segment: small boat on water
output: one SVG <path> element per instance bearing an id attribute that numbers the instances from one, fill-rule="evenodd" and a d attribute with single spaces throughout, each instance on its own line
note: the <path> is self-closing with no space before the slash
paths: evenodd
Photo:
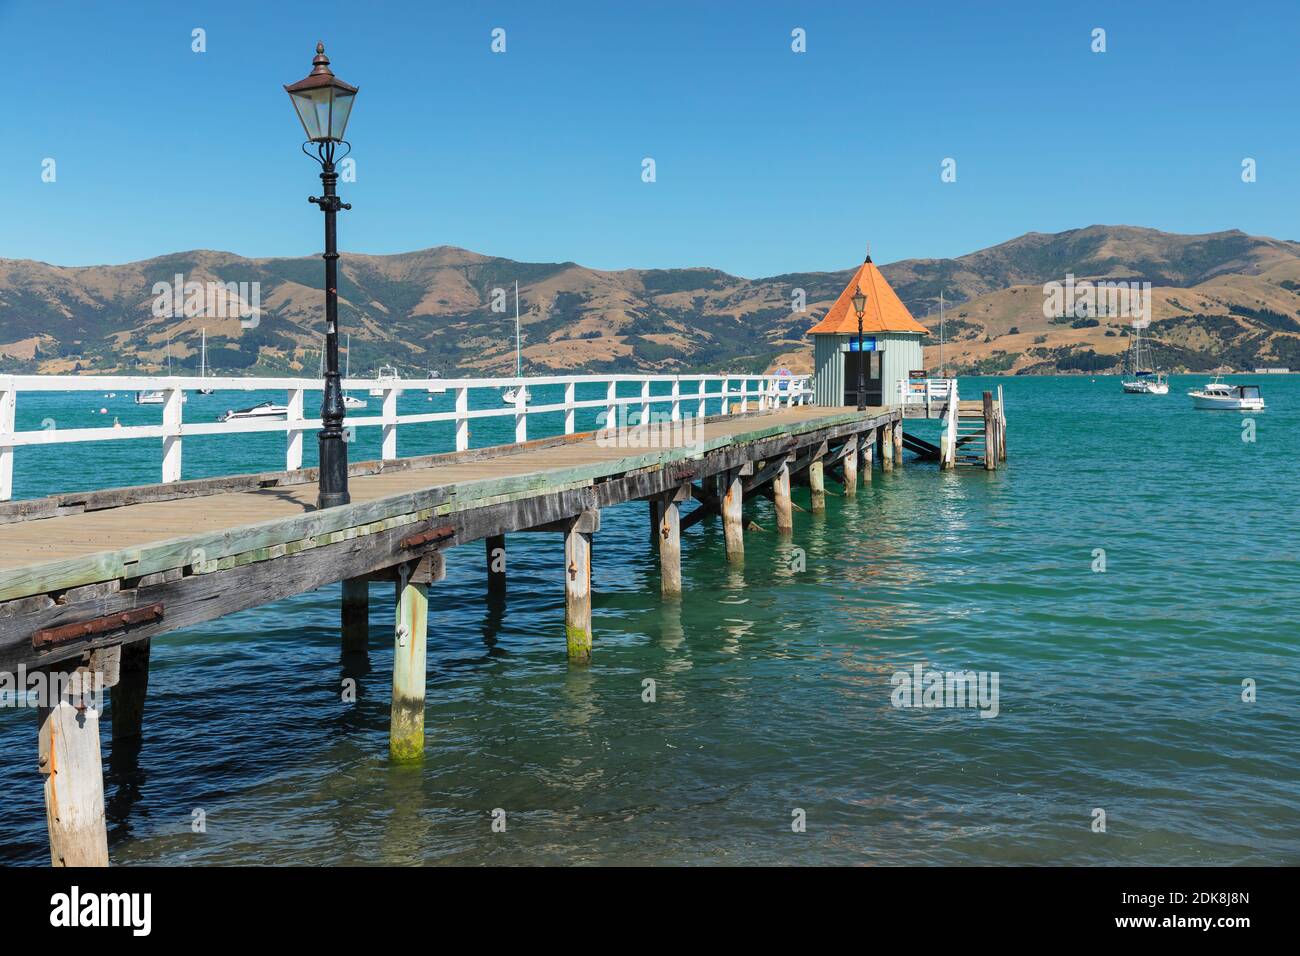
<path id="1" fill-rule="evenodd" d="M 1168 394 L 1169 388 L 1164 372 L 1152 371 L 1147 368 L 1144 361 L 1141 336 L 1141 327 L 1135 325 L 1133 331 L 1133 341 L 1129 357 L 1129 377 L 1121 381 L 1122 388 L 1125 394 L 1139 394 L 1162 395 Z"/>
<path id="2" fill-rule="evenodd" d="M 136 405 L 162 405 L 165 401 L 165 395 L 163 391 L 158 389 L 136 391 L 134 401 Z"/>
<path id="3" fill-rule="evenodd" d="M 521 333 L 518 288 L 518 284 L 516 279 L 515 287 L 516 335 L 516 378 L 522 378 Z M 506 387 L 502 392 L 502 400 L 504 404 L 513 405 L 519 400 L 521 387 L 523 392 L 522 400 L 526 403 L 531 402 L 532 398 L 531 393 L 525 386 Z"/>
<path id="4" fill-rule="evenodd" d="M 429 394 L 441 394 L 446 392 L 446 386 L 437 386 L 431 385 L 426 388 L 426 392 Z M 430 379 L 440 379 L 440 373 L 436 370 L 429 370 L 427 377 Z"/>
<path id="5" fill-rule="evenodd" d="M 205 327 L 202 332 L 200 363 L 200 379 L 206 379 L 206 331 Z M 208 395 L 213 394 L 214 390 L 205 386 L 197 389 L 197 393 L 201 395 Z"/>
<path id="6" fill-rule="evenodd" d="M 288 410 L 287 406 L 275 404 L 269 400 L 247 408 L 236 410 L 229 410 L 218 416 L 217 421 L 222 423 L 234 420 L 240 420 L 287 417 Z"/>
<path id="7" fill-rule="evenodd" d="M 353 410 L 366 408 L 368 404 L 366 400 L 361 399 L 354 396 L 345 394 L 344 397 L 344 405 L 346 410 Z"/>
<path id="8" fill-rule="evenodd" d="M 376 375 L 377 385 L 369 389 L 368 395 L 378 397 L 383 396 L 386 390 L 394 386 L 399 379 L 398 371 L 394 366 L 386 365 L 380 367 Z"/>
<path id="9" fill-rule="evenodd" d="M 1221 376 L 1216 375 L 1214 379 L 1199 389 L 1195 389 L 1188 392 L 1195 408 L 1213 410 L 1262 411 L 1266 407 L 1258 385 L 1232 385 L 1221 381 Z"/>

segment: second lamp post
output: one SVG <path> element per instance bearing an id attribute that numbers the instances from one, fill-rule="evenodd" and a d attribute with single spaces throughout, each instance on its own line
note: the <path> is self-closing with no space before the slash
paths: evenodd
<path id="1" fill-rule="evenodd" d="M 338 80 L 332 72 L 322 43 L 318 43 L 311 73 L 296 83 L 285 86 L 307 135 L 302 151 L 320 163 L 323 195 L 309 197 L 309 201 L 319 206 L 325 216 L 326 368 L 321 412 L 322 427 L 319 433 L 319 460 L 318 509 L 349 503 L 347 446 L 343 426 L 345 408 L 339 375 L 336 215 L 339 210 L 352 208 L 336 195 L 337 174 L 335 166 L 337 145 L 351 146 L 343 138 L 357 88 Z"/>
<path id="2" fill-rule="evenodd" d="M 864 351 L 863 321 L 867 299 L 866 295 L 858 285 L 852 299 L 852 303 L 856 313 L 858 322 L 858 331 L 857 346 L 858 356 L 857 409 L 861 411 L 866 409 L 865 394 L 866 381 L 865 370 L 866 353 Z"/>

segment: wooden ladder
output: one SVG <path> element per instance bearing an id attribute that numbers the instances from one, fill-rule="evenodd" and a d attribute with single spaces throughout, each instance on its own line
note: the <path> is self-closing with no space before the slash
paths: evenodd
<path id="1" fill-rule="evenodd" d="M 956 463 L 981 466 L 988 470 L 995 470 L 1000 459 L 1005 461 L 1005 446 L 1002 437 L 1004 426 L 1000 399 L 994 399 L 992 392 L 984 392 L 981 400 L 959 400 L 956 427 Z"/>

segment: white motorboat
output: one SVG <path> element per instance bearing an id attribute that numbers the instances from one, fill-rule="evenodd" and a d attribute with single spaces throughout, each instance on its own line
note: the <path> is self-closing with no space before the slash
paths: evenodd
<path id="1" fill-rule="evenodd" d="M 518 288 L 517 279 L 515 285 L 516 337 L 516 378 L 522 378 L 521 333 Z M 520 398 L 519 389 L 523 388 L 523 401 L 527 403 L 532 401 L 531 393 L 525 386 L 515 386 L 507 388 L 502 391 L 502 400 L 504 404 L 515 405 Z"/>
<path id="2" fill-rule="evenodd" d="M 441 394 L 446 392 L 446 386 L 436 385 L 431 385 L 426 388 L 427 394 Z M 432 380 L 440 378 L 440 373 L 436 370 L 429 370 L 427 377 Z"/>
<path id="3" fill-rule="evenodd" d="M 1216 375 L 1214 379 L 1201 388 L 1188 391 L 1195 408 L 1213 410 L 1263 411 L 1266 407 L 1258 385 L 1232 385 L 1221 381 L 1221 376 Z"/>
<path id="4" fill-rule="evenodd" d="M 395 386 L 399 379 L 398 371 L 394 366 L 385 365 L 380 368 L 376 375 L 377 385 L 368 390 L 370 396 L 380 397 L 384 395 L 385 391 Z"/>
<path id="5" fill-rule="evenodd" d="M 136 392 L 134 400 L 136 405 L 162 405 L 165 401 L 165 394 L 162 390 L 154 389 L 142 390 Z"/>
<path id="6" fill-rule="evenodd" d="M 236 410 L 229 410 L 218 416 L 217 421 L 222 423 L 234 420 L 263 419 L 287 417 L 288 411 L 287 406 L 275 404 L 269 400 L 247 408 Z"/>
<path id="7" fill-rule="evenodd" d="M 350 410 L 364 409 L 368 406 L 368 401 L 346 394 L 344 396 L 344 403 L 345 409 Z"/>

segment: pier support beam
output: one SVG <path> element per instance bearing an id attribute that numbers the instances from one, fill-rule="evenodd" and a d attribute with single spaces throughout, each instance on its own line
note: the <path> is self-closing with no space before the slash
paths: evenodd
<path id="1" fill-rule="evenodd" d="M 992 395 L 991 391 L 985 391 L 982 397 L 984 424 L 984 464 L 986 470 L 996 470 L 998 457 L 995 414 Z"/>
<path id="2" fill-rule="evenodd" d="M 810 463 L 808 469 L 808 476 L 811 498 L 811 513 L 821 513 L 825 511 L 825 491 L 823 462 L 819 459 Z"/>
<path id="3" fill-rule="evenodd" d="M 664 597 L 674 598 L 680 596 L 682 589 L 681 570 L 680 521 L 678 500 L 681 496 L 680 490 L 665 495 L 660 501 L 659 546 L 661 577 L 661 592 Z M 685 493 L 689 497 L 689 485 Z"/>
<path id="4" fill-rule="evenodd" d="M 848 446 L 842 458 L 844 493 L 846 497 L 852 497 L 856 495 L 859 451 L 859 435 L 853 435 L 847 441 Z"/>
<path id="5" fill-rule="evenodd" d="M 790 489 L 790 475 L 789 464 L 787 460 L 781 464 L 773 480 L 773 493 L 775 508 L 777 532 L 787 534 L 793 532 L 793 523 L 792 516 L 793 510 Z"/>
<path id="6" fill-rule="evenodd" d="M 873 428 L 862 437 L 861 451 L 863 463 L 864 479 L 869 481 L 873 467 L 874 450 L 877 442 L 877 429 Z"/>
<path id="7" fill-rule="evenodd" d="M 80 693 L 83 680 L 88 690 L 92 672 L 82 669 L 70 674 L 50 674 L 51 679 L 64 678 L 73 683 L 46 701 L 54 706 L 39 708 L 39 769 L 45 777 L 44 790 L 52 867 L 108 866 L 108 857 L 99 726 L 99 702 L 93 693 Z"/>
<path id="8" fill-rule="evenodd" d="M 894 452 L 894 460 L 898 467 L 902 467 L 904 463 L 904 457 L 903 424 L 901 420 L 892 425 L 893 450 Z"/>
<path id="9" fill-rule="evenodd" d="M 721 477 L 722 489 L 722 510 L 727 558 L 731 563 L 744 563 L 743 486 L 740 468 L 727 470 Z"/>
<path id="10" fill-rule="evenodd" d="M 591 553 L 593 532 L 599 528 L 599 512 L 587 512 L 574 518 L 565 534 L 565 628 L 568 659 L 576 663 L 586 663 L 590 661 L 592 649 Z"/>
<path id="11" fill-rule="evenodd" d="M 488 593 L 493 594 L 503 594 L 506 590 L 507 577 L 506 572 L 506 540 L 505 535 L 495 535 L 485 538 L 485 553 L 487 568 L 487 575 Z"/>
<path id="12" fill-rule="evenodd" d="M 368 653 L 369 634 L 368 629 L 369 595 L 369 581 L 363 577 L 343 580 L 341 599 L 341 648 L 343 655 L 363 655 Z"/>
<path id="13" fill-rule="evenodd" d="M 650 542 L 653 547 L 657 547 L 659 540 L 660 502 L 658 498 L 650 498 L 648 502 L 650 537 Z"/>
<path id="14" fill-rule="evenodd" d="M 413 761 L 422 759 L 424 748 L 427 630 L 428 604 L 426 583 L 419 580 L 410 563 L 398 566 L 393 686 L 390 731 L 390 753 L 393 759 L 400 761 Z"/>
<path id="15" fill-rule="evenodd" d="M 121 645 L 118 682 L 111 690 L 112 715 L 111 726 L 113 744 L 141 738 L 144 706 L 147 693 L 150 653 L 150 639 L 144 639 Z"/>
<path id="16" fill-rule="evenodd" d="M 893 435 L 894 427 L 892 423 L 887 423 L 878 429 L 877 449 L 881 462 L 881 471 L 886 472 L 892 472 L 894 465 L 894 444 Z"/>

